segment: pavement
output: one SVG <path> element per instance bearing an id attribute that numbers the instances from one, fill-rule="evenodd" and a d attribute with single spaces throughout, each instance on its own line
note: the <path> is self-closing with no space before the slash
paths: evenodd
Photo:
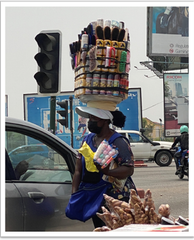
<path id="1" fill-rule="evenodd" d="M 169 204 L 171 211 L 171 215 L 176 218 L 180 216 L 185 217 L 185 218 L 189 217 L 189 201 L 190 203 L 194 202 L 188 198 L 192 198 L 192 188 L 189 192 L 189 177 L 184 177 L 183 179 L 179 179 L 177 175 L 175 175 L 176 168 L 174 160 L 170 165 L 166 167 L 162 167 L 158 166 L 155 162 L 145 162 L 147 165 L 147 167 L 136 167 L 133 174 L 132 178 L 137 188 L 144 190 L 146 192 L 149 188 L 152 193 L 152 197 L 157 210 L 161 204 Z"/>
<path id="2" fill-rule="evenodd" d="M 137 160 L 135 161 L 134 162 L 134 167 L 147 167 L 147 163 L 146 165 L 143 160 Z M 138 188 L 137 187 L 137 191 L 140 198 L 144 198 L 145 197 L 145 193 L 144 189 Z"/>

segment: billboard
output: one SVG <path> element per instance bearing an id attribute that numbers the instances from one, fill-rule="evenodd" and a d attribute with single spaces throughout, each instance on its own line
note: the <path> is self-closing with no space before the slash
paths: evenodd
<path id="1" fill-rule="evenodd" d="M 181 125 L 187 125 L 188 127 L 189 121 L 189 85 L 188 74 L 186 73 L 164 73 L 164 127 L 165 135 L 166 137 L 170 136 L 174 137 L 180 135 L 180 130 L 179 130 Z"/>
<path id="2" fill-rule="evenodd" d="M 25 120 L 29 121 L 38 125 L 47 130 L 50 130 L 50 96 L 40 96 L 36 94 L 24 94 L 24 116 Z M 142 116 L 141 93 L 141 88 L 133 88 L 128 91 L 128 98 L 117 105 L 117 109 L 123 112 L 126 117 L 125 127 L 123 129 L 139 130 L 142 126 Z M 74 112 L 77 106 L 86 106 L 86 103 L 82 103 L 78 98 L 74 98 L 74 92 L 64 92 L 57 96 L 56 97 L 56 102 L 60 102 L 65 100 L 69 101 L 69 97 L 73 95 L 73 148 L 78 149 L 80 146 L 84 136 L 88 133 L 87 124 L 88 119 L 83 118 Z M 57 122 L 57 121 L 61 116 L 56 112 L 56 130 L 55 134 L 60 138 L 66 142 L 67 144 L 71 145 L 71 133 L 69 128 L 66 128 Z M 56 111 L 59 110 L 60 108 L 56 103 Z M 68 104 L 69 112 L 70 112 L 70 104 Z M 69 123 L 70 121 L 70 114 L 69 115 Z"/>
<path id="3" fill-rule="evenodd" d="M 188 57 L 189 51 L 189 7 L 149 7 L 147 15 L 148 22 L 147 33 L 148 34 L 147 39 L 147 56 L 159 56 Z"/>

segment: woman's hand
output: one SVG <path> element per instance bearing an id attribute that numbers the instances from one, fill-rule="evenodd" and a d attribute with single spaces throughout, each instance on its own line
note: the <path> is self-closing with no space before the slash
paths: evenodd
<path id="1" fill-rule="evenodd" d="M 109 165 L 106 167 L 102 169 L 100 164 L 96 162 L 94 163 L 98 170 L 103 173 L 103 174 L 108 175 L 109 171 Z"/>
<path id="2" fill-rule="evenodd" d="M 117 168 L 113 169 L 109 169 L 109 165 L 103 169 L 102 170 L 101 165 L 95 162 L 95 164 L 98 170 L 102 172 L 104 174 L 108 176 L 117 177 L 115 178 L 121 179 L 125 179 L 125 178 L 133 175 L 134 171 L 134 167 L 132 165 L 131 167 L 127 166 L 118 166 Z"/>

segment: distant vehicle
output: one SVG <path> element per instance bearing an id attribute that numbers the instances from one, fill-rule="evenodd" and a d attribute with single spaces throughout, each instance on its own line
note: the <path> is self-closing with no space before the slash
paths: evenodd
<path id="1" fill-rule="evenodd" d="M 77 152 L 62 140 L 55 135 L 37 125 L 24 121 L 7 117 L 5 124 L 6 131 L 5 148 L 5 161 L 6 165 L 5 188 L 5 231 L 63 231 L 91 231 L 94 229 L 93 224 L 91 219 L 84 223 L 76 220 L 72 220 L 66 217 L 65 213 L 65 209 L 70 199 L 72 187 L 72 176 L 74 175 Z M 8 154 L 9 149 L 22 149 L 23 155 L 19 151 L 19 157 L 21 160 L 15 169 Z M 42 151 L 33 151 L 35 141 L 37 145 L 44 148 L 44 153 L 48 148 L 47 156 L 41 156 Z M 23 147 L 24 145 L 28 146 L 27 148 Z M 17 155 L 17 151 L 15 151 L 15 155 Z M 26 158 L 28 160 L 22 160 Z M 23 162 L 28 164 L 22 164 Z M 31 144 L 32 148 L 29 147 Z"/>
<path id="2" fill-rule="evenodd" d="M 152 141 L 143 134 L 145 130 L 144 129 L 140 129 L 140 131 L 130 130 L 117 130 L 117 132 L 123 135 L 127 138 L 129 139 L 131 146 L 132 151 L 134 155 L 134 159 L 137 160 L 142 160 L 147 161 L 152 160 L 150 161 L 155 161 L 157 165 L 162 166 L 168 166 L 170 165 L 172 161 L 173 155 L 170 150 L 171 146 L 172 146 L 172 142 L 158 141 Z"/>
<path id="3" fill-rule="evenodd" d="M 178 174 L 177 174 L 180 179 L 183 179 L 185 175 L 186 176 L 189 178 L 189 150 L 187 150 L 187 149 L 182 152 L 184 153 L 181 153 L 181 147 L 180 146 L 176 147 L 175 147 L 171 149 L 172 154 L 174 155 L 174 159 L 179 163 L 180 170 Z M 178 170 L 177 167 L 176 169 Z"/>
<path id="4" fill-rule="evenodd" d="M 9 156 L 11 161 L 14 168 L 18 165 L 17 164 L 23 160 L 26 160 L 30 165 L 31 166 L 39 164 L 42 159 L 48 158 L 49 148 L 45 145 L 33 144 L 31 145 L 23 145 L 18 147 L 14 149 L 8 153 Z M 36 155 L 36 161 L 33 161 L 33 156 Z M 38 157 L 39 155 L 39 159 Z M 44 158 L 41 158 L 42 157 Z"/>

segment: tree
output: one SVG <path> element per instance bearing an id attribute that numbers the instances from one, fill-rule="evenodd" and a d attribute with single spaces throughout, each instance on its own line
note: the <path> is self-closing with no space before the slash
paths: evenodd
<path id="1" fill-rule="evenodd" d="M 170 95 L 170 90 L 169 92 L 170 88 L 169 84 L 170 83 L 166 82 L 164 84 L 164 89 L 165 93 L 164 91 L 165 97 L 169 97 Z"/>
<path id="2" fill-rule="evenodd" d="M 146 118 L 143 118 L 143 128 L 145 128 L 145 130 L 144 135 L 148 137 L 149 138 L 151 138 L 152 132 L 153 132 L 154 124 L 150 123 L 149 124 Z"/>

